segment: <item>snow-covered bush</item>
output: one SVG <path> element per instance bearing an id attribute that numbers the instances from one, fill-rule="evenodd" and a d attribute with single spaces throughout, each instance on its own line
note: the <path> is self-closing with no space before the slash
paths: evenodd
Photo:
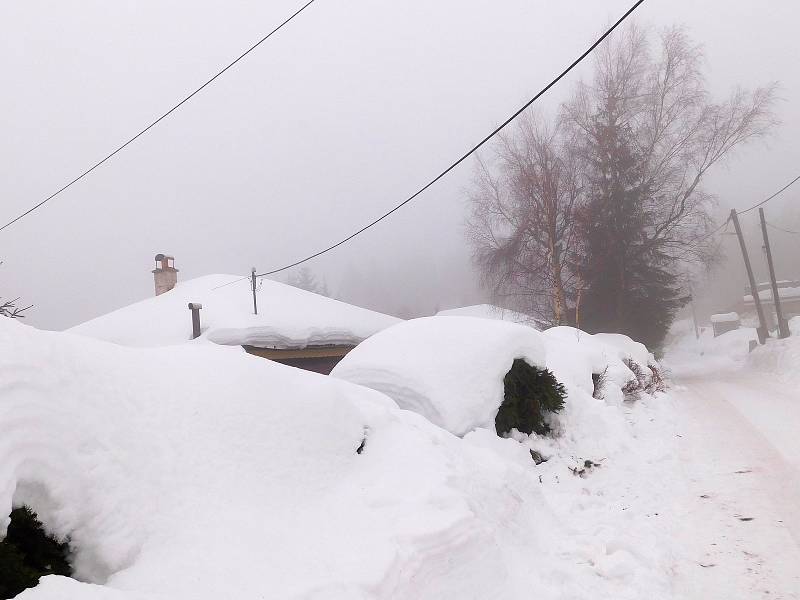
<path id="1" fill-rule="evenodd" d="M 395 400 L 400 407 L 419 413 L 433 423 L 460 437 L 476 428 L 494 429 L 499 410 L 506 396 L 506 385 L 517 385 L 521 365 L 507 378 L 517 360 L 532 368 L 521 376 L 531 388 L 544 390 L 545 384 L 532 382 L 547 367 L 545 349 L 540 333 L 528 326 L 502 321 L 471 317 L 438 316 L 410 320 L 390 327 L 372 336 L 349 353 L 333 370 L 331 375 L 382 392 Z M 533 404 L 523 405 L 511 400 L 498 431 L 513 421 L 530 431 L 532 423 L 539 420 Z M 558 402 L 546 400 L 541 406 L 546 410 Z M 511 396 L 532 397 L 523 393 L 514 392 Z M 556 388 L 552 388 L 547 394 L 557 394 Z"/>
<path id="2" fill-rule="evenodd" d="M 550 432 L 550 427 L 546 420 L 547 413 L 557 413 L 563 409 L 566 393 L 563 384 L 559 383 L 549 370 L 533 367 L 521 359 L 515 359 L 511 369 L 504 378 L 504 399 L 497 413 L 495 420 L 496 432 L 500 435 L 508 434 L 513 429 L 528 434 L 534 433 L 542 435 Z"/>
<path id="3" fill-rule="evenodd" d="M 592 397 L 596 399 L 603 399 L 603 391 L 608 381 L 608 367 L 605 367 L 602 372 L 593 372 L 591 376 L 593 384 Z"/>
<path id="4" fill-rule="evenodd" d="M 647 364 L 650 371 L 649 379 L 645 387 L 645 391 L 650 394 L 654 394 L 658 392 L 663 392 L 667 390 L 666 376 L 663 368 L 660 363 L 651 363 Z"/>
<path id="5" fill-rule="evenodd" d="M 634 376 L 623 386 L 622 390 L 626 400 L 631 401 L 639 399 L 640 393 L 644 390 L 648 383 L 648 378 L 643 368 L 637 362 L 630 358 L 625 358 L 623 361 L 625 365 L 631 372 Z"/>
<path id="6" fill-rule="evenodd" d="M 0 600 L 13 598 L 25 589 L 34 587 L 42 576 L 52 574 L 68 576 L 72 574 L 68 558 L 69 548 L 68 543 L 56 539 L 45 532 L 35 513 L 27 507 L 23 506 L 13 510 L 10 515 L 10 520 L 5 537 L 0 543 Z"/>

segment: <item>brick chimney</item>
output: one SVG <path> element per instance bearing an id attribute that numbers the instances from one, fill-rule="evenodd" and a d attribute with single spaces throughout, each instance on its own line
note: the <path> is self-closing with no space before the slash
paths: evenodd
<path id="1" fill-rule="evenodd" d="M 156 268 L 151 272 L 154 274 L 155 294 L 157 296 L 174 288 L 177 283 L 177 275 L 178 271 L 174 266 L 174 257 L 159 253 L 155 256 Z"/>

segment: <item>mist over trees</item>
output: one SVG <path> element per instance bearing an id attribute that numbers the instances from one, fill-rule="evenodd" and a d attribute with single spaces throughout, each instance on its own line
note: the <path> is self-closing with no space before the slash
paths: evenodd
<path id="1" fill-rule="evenodd" d="M 297 273 L 290 274 L 287 278 L 287 284 L 307 291 L 326 296 L 330 296 L 326 281 L 319 283 L 316 277 L 308 266 L 304 266 L 299 269 Z"/>
<path id="2" fill-rule="evenodd" d="M 502 303 L 553 324 L 573 324 L 589 331 L 621 331 L 655 348 L 661 343 L 677 310 L 687 302 L 683 273 L 687 265 L 712 265 L 716 252 L 710 235 L 715 198 L 702 185 L 707 172 L 745 144 L 769 134 L 776 124 L 773 112 L 775 84 L 748 91 L 736 88 L 725 101 L 712 100 L 704 79 L 702 51 L 679 26 L 652 35 L 633 24 L 596 52 L 592 81 L 578 83 L 573 94 L 552 120 L 530 112 L 500 138 L 491 155 L 478 160 L 471 200 L 470 236 L 478 265 L 486 283 Z"/>

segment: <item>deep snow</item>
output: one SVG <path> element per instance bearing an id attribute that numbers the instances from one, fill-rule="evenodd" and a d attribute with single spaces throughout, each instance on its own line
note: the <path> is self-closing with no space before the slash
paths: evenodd
<path id="1" fill-rule="evenodd" d="M 605 373 L 609 385 L 602 393 L 605 404 L 619 404 L 623 399 L 622 388 L 637 377 L 623 361 L 631 360 L 639 364 L 643 372 L 649 373 L 648 364 L 654 361 L 644 346 L 623 335 L 598 334 L 591 335 L 570 327 L 557 327 L 540 332 L 526 325 L 469 316 L 436 316 L 409 320 L 378 333 L 355 348 L 332 370 L 331 375 L 381 392 L 395 400 L 400 407 L 419 413 L 435 424 L 461 437 L 475 428 L 493 429 L 495 417 L 504 398 L 503 379 L 516 359 L 522 359 L 532 366 L 550 369 L 571 393 L 573 402 L 594 391 L 592 374 Z M 557 426 L 561 423 L 557 414 L 548 418 Z"/>
<path id="2" fill-rule="evenodd" d="M 507 322 L 471 317 L 448 317 L 436 316 L 414 319 L 391 327 L 369 338 L 344 357 L 331 372 L 332 376 L 378 390 L 395 400 L 400 407 L 419 413 L 433 423 L 459 436 L 479 427 L 492 430 L 497 413 L 504 396 L 503 378 L 518 357 L 532 366 L 546 367 L 546 349 L 540 333 L 529 327 Z"/>
<path id="3" fill-rule="evenodd" d="M 69 334 L 41 332 L 3 318 L 0 325 L 0 515 L 8 515 L 13 504 L 28 503 L 39 512 L 50 531 L 71 537 L 79 582 L 52 576 L 22 595 L 23 599 L 308 598 L 670 598 L 673 545 L 658 514 L 664 482 L 671 480 L 673 442 L 662 400 L 646 396 L 633 405 L 596 400 L 576 381 L 568 381 L 569 399 L 559 421 L 562 434 L 553 438 L 500 439 L 490 430 L 477 428 L 460 439 L 375 391 L 210 345 L 188 345 L 157 349 L 124 348 Z M 527 449 L 535 448 L 551 459 L 537 467 Z"/>

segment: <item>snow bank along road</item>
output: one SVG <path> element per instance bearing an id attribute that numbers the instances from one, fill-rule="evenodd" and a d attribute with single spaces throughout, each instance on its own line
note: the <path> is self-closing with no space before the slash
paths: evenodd
<path id="1" fill-rule="evenodd" d="M 680 490 L 676 490 L 674 509 L 678 524 L 676 534 L 683 552 L 676 562 L 676 597 L 709 599 L 752 598 L 792 599 L 800 597 L 800 387 L 775 382 L 766 374 L 744 365 L 736 371 L 727 369 L 682 375 L 680 367 L 675 366 L 675 386 L 671 395 L 682 424 L 677 430 L 681 438 L 679 457 L 686 475 Z"/>

